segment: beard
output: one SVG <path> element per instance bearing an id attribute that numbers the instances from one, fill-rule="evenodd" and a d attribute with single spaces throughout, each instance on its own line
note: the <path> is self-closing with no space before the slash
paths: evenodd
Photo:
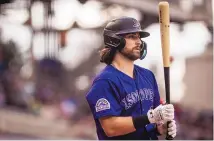
<path id="1" fill-rule="evenodd" d="M 132 61 L 134 61 L 140 58 L 140 49 L 139 51 L 135 50 L 138 48 L 134 48 L 131 50 L 129 50 L 125 48 L 124 48 L 120 51 L 122 55 Z"/>

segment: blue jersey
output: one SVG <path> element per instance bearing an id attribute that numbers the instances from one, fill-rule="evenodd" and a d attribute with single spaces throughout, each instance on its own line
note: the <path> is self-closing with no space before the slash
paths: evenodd
<path id="1" fill-rule="evenodd" d="M 129 76 L 115 68 L 111 65 L 107 65 L 104 69 L 94 80 L 92 86 L 86 96 L 89 105 L 93 115 L 96 125 L 98 138 L 101 140 L 106 140 L 110 139 L 117 140 L 138 140 L 147 139 L 145 140 L 154 139 L 158 139 L 155 130 L 152 130 L 155 128 L 153 124 L 150 124 L 143 128 L 138 129 L 134 132 L 124 135 L 113 137 L 107 137 L 99 121 L 99 118 L 107 116 L 120 116 L 124 117 L 129 116 L 135 116 L 146 115 L 149 109 L 157 107 L 160 103 L 160 97 L 156 81 L 154 75 L 150 70 L 134 65 L 134 78 L 129 77 Z"/>

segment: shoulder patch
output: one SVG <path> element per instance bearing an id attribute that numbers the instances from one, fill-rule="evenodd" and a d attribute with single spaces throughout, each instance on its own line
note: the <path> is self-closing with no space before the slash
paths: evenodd
<path id="1" fill-rule="evenodd" d="M 103 98 L 99 99 L 96 103 L 96 107 L 95 105 L 96 112 L 103 111 L 103 110 L 110 109 L 110 104 L 107 99 Z"/>

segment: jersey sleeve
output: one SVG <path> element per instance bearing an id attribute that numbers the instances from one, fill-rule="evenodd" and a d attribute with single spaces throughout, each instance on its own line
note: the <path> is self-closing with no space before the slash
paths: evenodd
<path id="1" fill-rule="evenodd" d="M 96 80 L 98 81 L 94 82 L 86 97 L 87 101 L 94 116 L 97 119 L 101 117 L 108 116 L 116 116 L 121 114 L 122 108 L 119 101 L 119 95 L 116 88 L 114 84 L 108 80 Z"/>
<path id="2" fill-rule="evenodd" d="M 152 72 L 154 83 L 154 98 L 153 107 L 155 108 L 160 105 L 160 96 L 158 87 L 156 79 L 153 73 Z"/>

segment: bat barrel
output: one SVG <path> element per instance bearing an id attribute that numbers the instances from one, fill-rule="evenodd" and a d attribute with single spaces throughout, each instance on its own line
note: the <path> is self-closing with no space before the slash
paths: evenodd
<path id="1" fill-rule="evenodd" d="M 160 27 L 161 39 L 162 53 L 163 57 L 163 61 L 164 67 L 169 67 L 170 63 L 169 57 L 170 58 L 169 54 L 170 50 L 169 33 L 170 24 L 169 15 L 169 6 L 168 2 L 160 2 L 159 5 L 159 19 Z"/>

